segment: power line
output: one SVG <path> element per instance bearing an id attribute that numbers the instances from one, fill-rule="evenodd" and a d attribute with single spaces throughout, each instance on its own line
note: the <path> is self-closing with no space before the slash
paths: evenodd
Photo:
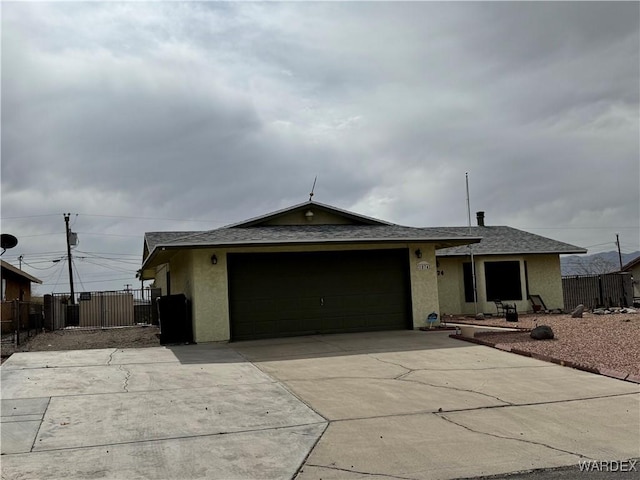
<path id="1" fill-rule="evenodd" d="M 52 214 L 43 214 L 24 216 L 3 217 L 2 218 L 3 220 L 14 219 L 34 218 L 41 217 L 58 216 L 64 214 L 58 213 L 54 213 Z"/>
<path id="2" fill-rule="evenodd" d="M 22 262 L 26 265 L 36 270 L 42 270 L 40 271 L 48 270 L 57 266 L 56 262 L 52 265 L 48 267 L 43 268 L 35 267 L 29 263 L 23 260 Z M 49 263 L 51 262 L 46 262 L 42 261 L 44 262 L 31 262 L 34 263 Z"/>
<path id="3" fill-rule="evenodd" d="M 80 253 L 88 254 L 105 255 L 115 255 L 130 256 L 134 256 L 139 257 L 142 255 L 138 254 L 116 253 L 104 252 L 91 252 L 76 250 Z"/>
<path id="4" fill-rule="evenodd" d="M 105 233 L 85 232 L 76 232 L 76 233 L 84 235 L 101 236 L 105 236 L 126 237 L 136 237 L 140 238 L 144 235 L 138 234 L 111 234 Z"/>
<path id="5" fill-rule="evenodd" d="M 124 273 L 128 273 L 132 271 L 134 269 L 128 270 L 124 269 L 105 265 L 94 261 L 91 261 L 88 259 L 83 260 L 87 263 L 91 264 L 105 268 L 116 271 Z"/>
<path id="6" fill-rule="evenodd" d="M 118 278 L 99 280 L 92 280 L 84 282 L 85 283 L 89 284 L 90 283 L 102 283 L 118 281 L 126 280 L 130 280 L 133 278 L 131 277 L 127 277 L 123 278 Z M 49 285 L 45 283 L 44 283 L 41 285 Z M 57 282 L 54 286 L 54 288 L 57 284 Z"/>
<path id="7" fill-rule="evenodd" d="M 118 218 L 130 219 L 143 220 L 150 220 L 173 221 L 187 222 L 204 223 L 221 223 L 220 221 L 208 220 L 200 220 L 180 218 L 145 217 L 123 216 L 112 215 L 96 214 L 84 214 L 80 214 L 80 215 L 92 217 Z"/>

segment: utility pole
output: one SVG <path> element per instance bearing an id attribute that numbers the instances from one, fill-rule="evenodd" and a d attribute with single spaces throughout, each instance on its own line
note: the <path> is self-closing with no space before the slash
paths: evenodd
<path id="1" fill-rule="evenodd" d="M 70 289 L 71 295 L 70 304 L 75 304 L 75 298 L 73 281 L 72 258 L 71 254 L 70 235 L 69 221 L 70 217 L 70 213 L 66 214 L 62 214 L 64 215 L 66 231 L 67 248 L 68 264 L 69 275 Z"/>
<path id="2" fill-rule="evenodd" d="M 618 252 L 619 262 L 620 271 L 622 271 L 623 265 L 622 256 L 621 251 L 619 238 L 619 234 L 616 234 L 616 243 Z"/>
<path id="3" fill-rule="evenodd" d="M 616 243 L 618 252 L 619 262 L 620 273 L 619 274 L 621 286 L 621 290 L 620 305 L 622 307 L 627 307 L 627 298 L 625 294 L 624 283 L 624 277 L 622 273 L 623 264 L 621 251 L 619 238 L 619 234 L 616 233 Z"/>

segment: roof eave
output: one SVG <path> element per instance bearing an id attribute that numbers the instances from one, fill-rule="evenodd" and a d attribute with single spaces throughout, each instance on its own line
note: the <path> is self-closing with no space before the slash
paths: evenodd
<path id="1" fill-rule="evenodd" d="M 6 261 L 2 260 L 1 264 L 2 268 L 3 268 L 31 282 L 39 284 L 43 284 L 43 281 L 14 266 Z"/>
<path id="2" fill-rule="evenodd" d="M 163 244 L 156 245 L 148 257 L 143 261 L 142 268 L 143 273 L 165 261 L 156 262 L 157 257 L 161 256 L 163 252 L 211 248 L 237 248 L 257 246 L 261 247 L 276 246 L 314 245 L 378 244 L 382 243 L 391 244 L 420 243 L 424 242 L 436 244 L 436 248 L 446 248 L 480 242 L 482 237 L 445 238 L 439 237 L 403 237 L 399 238 L 366 238 L 316 239 L 280 240 L 231 241 L 184 244 Z"/>
<path id="3" fill-rule="evenodd" d="M 588 253 L 586 249 L 576 249 L 578 250 L 566 251 L 553 251 L 549 250 L 529 251 L 524 252 L 522 251 L 506 251 L 486 252 L 478 251 L 472 253 L 477 256 L 486 256 L 509 255 L 547 255 L 556 254 L 561 255 L 584 254 Z M 468 256 L 468 253 L 443 253 L 439 256 L 447 256 L 451 257 L 458 256 Z"/>

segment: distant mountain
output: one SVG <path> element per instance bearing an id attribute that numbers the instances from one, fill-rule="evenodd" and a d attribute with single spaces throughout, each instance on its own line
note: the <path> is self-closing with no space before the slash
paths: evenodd
<path id="1" fill-rule="evenodd" d="M 619 256 L 617 251 L 606 252 L 589 255 L 579 255 L 561 256 L 561 271 L 563 276 L 575 275 L 596 274 L 615 272 L 620 270 Z M 622 260 L 623 266 L 640 255 L 640 250 L 632 253 L 622 254 Z"/>

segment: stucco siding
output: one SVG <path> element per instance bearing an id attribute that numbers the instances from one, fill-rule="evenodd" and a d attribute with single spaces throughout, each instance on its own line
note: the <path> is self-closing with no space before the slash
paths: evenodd
<path id="1" fill-rule="evenodd" d="M 227 267 L 227 250 L 210 249 L 206 250 L 193 250 L 194 280 L 192 303 L 192 309 L 194 321 L 194 341 L 198 342 L 227 341 L 230 337 Z M 216 255 L 217 264 L 212 264 L 211 259 L 212 255 Z"/>
<path id="2" fill-rule="evenodd" d="M 548 309 L 564 309 L 564 304 L 560 260 L 558 255 L 534 255 L 526 257 L 529 283 L 529 294 L 536 295 L 540 295 Z M 529 302 L 526 310 L 531 310 L 531 305 Z"/>
<path id="3" fill-rule="evenodd" d="M 432 244 L 410 244 L 408 249 L 410 276 L 413 325 L 414 329 L 426 325 L 427 316 L 432 312 L 438 313 L 438 319 L 440 319 L 440 311 L 438 295 L 437 274 L 436 266 L 435 249 Z M 420 250 L 422 255 L 421 258 L 417 258 L 415 254 L 416 250 Z"/>
<path id="4" fill-rule="evenodd" d="M 164 264 L 157 267 L 156 268 L 154 283 L 154 288 L 158 288 L 161 289 L 161 295 L 168 295 L 167 276 L 169 272 L 169 264 Z"/>
<path id="5" fill-rule="evenodd" d="M 506 255 L 502 256 L 474 256 L 477 296 L 477 313 L 485 313 L 496 314 L 497 312 L 493 299 L 487 299 L 486 291 L 485 263 L 500 261 L 519 261 L 522 300 L 505 300 L 506 303 L 515 304 L 519 313 L 530 312 L 532 308 L 527 296 L 527 281 L 528 283 L 528 293 L 540 295 L 549 309 L 563 309 L 563 297 L 559 255 L 529 255 L 523 256 Z M 441 274 L 438 279 L 440 306 L 442 313 L 471 315 L 476 313 L 473 302 L 465 302 L 463 264 L 470 261 L 470 257 L 440 257 L 439 261 Z"/>
<path id="6" fill-rule="evenodd" d="M 192 294 L 193 279 L 192 272 L 192 251 L 181 251 L 173 256 L 170 261 L 170 294 L 174 295 L 179 294 L 184 294 L 187 298 L 191 298 Z"/>
<path id="7" fill-rule="evenodd" d="M 437 278 L 440 311 L 442 315 L 449 314 L 473 313 L 473 304 L 465 305 L 463 273 L 463 259 L 459 257 L 439 258 L 437 270 L 439 274 Z"/>
<path id="8" fill-rule="evenodd" d="M 631 268 L 630 272 L 633 278 L 633 292 L 634 302 L 636 299 L 640 299 L 640 263 Z"/>

